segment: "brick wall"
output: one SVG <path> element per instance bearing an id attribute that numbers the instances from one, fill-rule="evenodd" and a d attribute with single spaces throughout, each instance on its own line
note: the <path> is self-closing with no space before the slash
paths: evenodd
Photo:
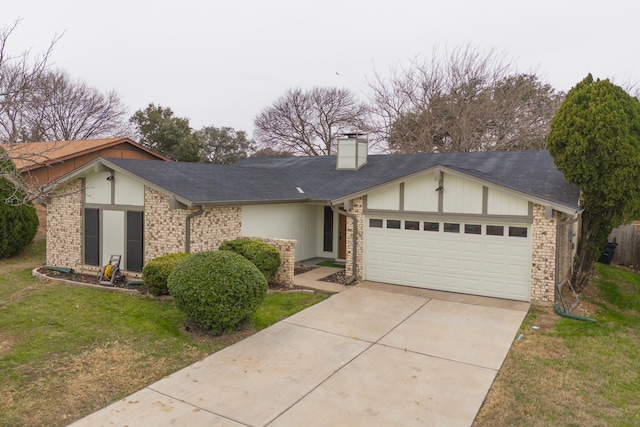
<path id="1" fill-rule="evenodd" d="M 222 206 L 220 207 L 209 207 L 205 208 L 202 214 L 192 218 L 191 223 L 191 228 L 190 249 L 192 253 L 218 249 L 221 243 L 227 240 L 232 240 L 238 237 L 241 233 L 242 223 L 241 206 Z"/>
<path id="2" fill-rule="evenodd" d="M 185 252 L 185 221 L 189 211 L 185 209 L 181 209 L 169 210 L 169 197 L 159 192 L 148 187 L 145 187 L 144 237 L 144 261 L 145 263 L 157 257 L 171 253 Z"/>
<path id="3" fill-rule="evenodd" d="M 274 246 L 280 251 L 281 264 L 274 280 L 277 283 L 292 287 L 294 283 L 295 251 L 296 240 L 280 239 L 274 238 L 248 237 L 242 236 L 242 238 L 261 241 Z"/>
<path id="4" fill-rule="evenodd" d="M 69 183 L 55 192 L 52 196 L 51 201 L 47 206 L 48 224 L 46 231 L 46 262 L 48 266 L 69 267 L 77 269 L 83 264 L 82 254 L 83 240 L 82 236 L 83 232 L 82 204 L 83 200 L 82 185 L 82 180 L 78 179 Z"/>
<path id="5" fill-rule="evenodd" d="M 545 218 L 545 214 L 546 210 L 544 206 L 534 204 L 533 215 L 533 237 L 531 283 L 530 297 L 531 301 L 550 303 L 554 302 L 556 250 L 556 235 L 557 213 L 550 219 Z"/>
<path id="6" fill-rule="evenodd" d="M 145 262 L 162 255 L 185 251 L 185 236 L 187 215 L 198 210 L 197 208 L 170 210 L 169 205 L 170 197 L 145 186 Z M 206 207 L 201 215 L 195 216 L 191 220 L 190 252 L 194 253 L 209 250 L 217 250 L 222 241 L 236 239 L 241 233 L 241 206 L 223 206 L 221 207 Z"/>
<path id="7" fill-rule="evenodd" d="M 354 223 L 353 218 L 347 217 L 346 232 L 346 269 L 345 273 L 347 278 L 348 278 L 354 275 L 353 263 L 353 251 L 356 250 L 356 266 L 355 273 L 357 280 L 361 280 L 363 276 L 363 247 L 364 203 L 363 198 L 361 197 L 353 200 L 353 204 L 349 212 L 356 215 L 357 219 L 357 243 L 355 249 L 353 242 L 353 231 Z"/>

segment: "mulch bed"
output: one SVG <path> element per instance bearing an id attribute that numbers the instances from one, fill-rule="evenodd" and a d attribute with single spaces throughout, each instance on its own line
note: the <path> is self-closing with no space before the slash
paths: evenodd
<path id="1" fill-rule="evenodd" d="M 40 273 L 52 278 L 68 280 L 70 281 L 95 285 L 102 286 L 106 288 L 115 288 L 136 290 L 141 294 L 147 294 L 148 292 L 147 288 L 142 285 L 127 285 L 126 280 L 115 281 L 114 286 L 100 285 L 97 274 L 85 274 L 74 272 L 69 273 L 61 272 L 42 267 L 37 270 Z"/>
<path id="2" fill-rule="evenodd" d="M 346 275 L 345 270 L 342 270 L 337 272 L 333 274 L 320 279 L 319 278 L 320 281 L 336 283 L 345 285 L 346 279 Z"/>
<path id="3" fill-rule="evenodd" d="M 305 273 L 313 270 L 319 267 L 314 266 L 309 266 L 299 265 L 294 267 L 294 275 L 297 275 Z"/>
<path id="4" fill-rule="evenodd" d="M 75 272 L 67 273 L 61 272 L 42 267 L 37 270 L 40 273 L 52 278 L 68 280 L 74 282 L 83 283 L 101 286 L 108 288 L 115 288 L 136 290 L 143 295 L 147 295 L 149 290 L 143 285 L 127 285 L 126 280 L 118 281 L 115 282 L 114 286 L 102 285 L 99 282 L 97 274 L 84 274 Z M 269 283 L 269 291 L 274 292 L 286 292 L 294 290 L 304 289 L 298 286 L 290 287 L 276 283 Z M 308 269 L 307 271 L 315 269 L 317 267 L 303 267 Z"/>
<path id="5" fill-rule="evenodd" d="M 108 288 L 115 288 L 135 290 L 144 295 L 148 294 L 147 288 L 143 285 L 127 285 L 126 279 L 114 282 L 114 286 L 100 285 L 97 274 L 86 274 L 75 272 L 67 273 L 49 269 L 45 267 L 40 267 L 37 271 L 42 274 L 52 278 L 68 280 L 74 282 L 83 283 L 101 286 Z M 318 280 L 329 282 L 344 284 L 346 279 L 344 270 Z M 289 287 L 276 283 L 269 283 L 269 291 L 274 292 L 284 292 L 303 289 L 297 286 Z M 319 267 L 314 266 L 305 266 L 299 265 L 294 268 L 294 275 L 302 274 L 313 270 Z"/>

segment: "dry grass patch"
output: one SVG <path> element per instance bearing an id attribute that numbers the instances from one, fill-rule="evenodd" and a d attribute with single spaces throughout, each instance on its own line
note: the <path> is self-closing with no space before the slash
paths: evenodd
<path id="1" fill-rule="evenodd" d="M 521 328 L 523 339 L 514 343 L 475 421 L 473 426 L 623 426 L 640 425 L 640 375 L 638 371 L 640 364 L 640 285 L 640 276 L 629 273 L 622 274 L 614 267 L 598 266 L 598 273 L 581 296 L 582 303 L 573 314 L 590 315 L 599 319 L 597 324 L 559 317 L 551 308 L 532 307 Z M 539 330 L 532 329 L 533 325 L 540 326 Z"/>

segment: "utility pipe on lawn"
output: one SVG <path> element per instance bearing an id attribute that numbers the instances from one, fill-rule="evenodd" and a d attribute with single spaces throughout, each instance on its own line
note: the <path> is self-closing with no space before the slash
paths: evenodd
<path id="1" fill-rule="evenodd" d="M 554 304 L 554 309 L 557 314 L 563 317 L 574 319 L 576 320 L 587 321 L 591 322 L 598 323 L 597 320 L 592 318 L 576 315 L 569 313 L 560 310 L 558 302 Z"/>
<path id="2" fill-rule="evenodd" d="M 204 206 L 199 206 L 198 210 L 192 212 L 186 216 L 185 242 L 185 252 L 190 254 L 190 246 L 191 224 L 191 219 L 202 214 L 204 210 Z"/>
<path id="3" fill-rule="evenodd" d="M 332 211 L 341 215 L 347 216 L 353 220 L 352 257 L 352 276 L 346 280 L 345 284 L 349 285 L 354 282 L 357 278 L 357 217 L 356 215 L 340 209 L 335 206 L 330 205 Z"/>

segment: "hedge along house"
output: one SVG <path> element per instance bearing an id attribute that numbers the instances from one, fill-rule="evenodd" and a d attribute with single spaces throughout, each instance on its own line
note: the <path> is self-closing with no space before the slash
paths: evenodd
<path id="1" fill-rule="evenodd" d="M 48 235 L 47 264 L 95 270 L 112 254 L 125 253 L 124 270 L 139 271 L 144 262 L 169 252 L 215 250 L 222 241 L 244 235 L 279 243 L 286 266 L 280 277 L 286 283 L 292 283 L 292 262 L 317 257 L 345 259 L 348 277 L 432 289 L 527 301 L 553 302 L 555 286 L 570 262 L 573 241 L 558 228 L 579 216 L 579 189 L 567 183 L 546 151 L 381 155 L 367 155 L 365 142 L 350 137 L 339 141 L 338 156 L 311 157 L 250 158 L 231 166 L 122 159 L 98 159 L 58 180 L 48 208 L 51 227 Z"/>

